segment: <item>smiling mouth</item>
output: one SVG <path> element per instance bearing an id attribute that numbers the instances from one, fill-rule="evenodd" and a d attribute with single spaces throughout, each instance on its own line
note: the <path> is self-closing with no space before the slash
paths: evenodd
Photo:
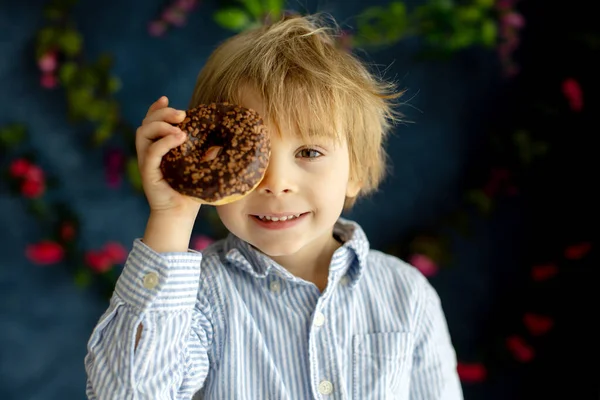
<path id="1" fill-rule="evenodd" d="M 251 215 L 252 217 L 264 222 L 281 222 L 290 221 L 298 218 L 306 214 L 306 211 L 305 213 L 293 214 L 286 215 L 282 216 L 258 215 Z"/>

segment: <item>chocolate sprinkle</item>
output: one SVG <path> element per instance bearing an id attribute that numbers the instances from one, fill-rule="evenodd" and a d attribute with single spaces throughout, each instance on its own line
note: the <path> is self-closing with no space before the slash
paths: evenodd
<path id="1" fill-rule="evenodd" d="M 266 171 L 270 154 L 270 143 L 266 128 L 261 117 L 257 112 L 240 106 L 227 103 L 213 103 L 209 105 L 201 105 L 188 111 L 185 120 L 177 126 L 189 135 L 185 142 L 168 152 L 162 159 L 160 168 L 166 181 L 180 193 L 200 199 L 204 202 L 224 204 L 230 196 L 244 196 L 254 189 L 262 179 Z"/>

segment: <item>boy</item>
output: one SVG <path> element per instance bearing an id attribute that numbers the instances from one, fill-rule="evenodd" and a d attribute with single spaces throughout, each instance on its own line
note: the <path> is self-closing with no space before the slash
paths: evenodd
<path id="1" fill-rule="evenodd" d="M 199 76 L 190 106 L 217 101 L 229 101 L 260 112 L 268 126 L 271 140 L 271 156 L 265 178 L 250 195 L 216 209 L 231 235 L 200 253 L 188 249 L 192 229 L 200 207 L 197 202 L 176 192 L 163 180 L 159 167 L 162 156 L 185 140 L 179 129 L 171 125 L 182 121 L 186 113 L 169 107 L 165 97 L 153 104 L 137 132 L 136 145 L 144 189 L 151 210 L 144 237 L 135 241 L 108 308 L 91 335 L 85 365 L 88 376 L 87 395 L 91 399 L 188 399 L 193 397 L 211 399 L 463 399 L 456 371 L 455 355 L 437 293 L 417 270 L 395 258 L 370 249 L 364 233 L 356 223 L 340 218 L 343 209 L 351 206 L 356 198 L 375 190 L 383 175 L 385 163 L 382 142 L 394 117 L 390 101 L 399 96 L 390 84 L 376 80 L 356 58 L 335 46 L 332 35 L 312 17 L 293 17 L 234 36 L 216 49 Z"/>

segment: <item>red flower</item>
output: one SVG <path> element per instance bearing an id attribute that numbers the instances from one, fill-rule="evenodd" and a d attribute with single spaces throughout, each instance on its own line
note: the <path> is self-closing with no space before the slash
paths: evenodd
<path id="1" fill-rule="evenodd" d="M 64 256 L 64 250 L 61 245 L 53 241 L 48 240 L 44 240 L 34 244 L 28 245 L 26 249 L 26 257 L 35 264 L 44 265 L 54 264 L 63 260 Z"/>
<path id="2" fill-rule="evenodd" d="M 21 187 L 21 191 L 22 195 L 28 198 L 38 198 L 44 193 L 45 189 L 45 184 L 43 181 L 29 180 L 23 180 Z"/>
<path id="3" fill-rule="evenodd" d="M 98 273 L 102 273 L 110 270 L 113 266 L 113 260 L 110 255 L 103 251 L 88 251 L 85 255 L 86 262 L 90 268 L 94 271 Z"/>
<path id="4" fill-rule="evenodd" d="M 481 363 L 468 363 L 458 362 L 457 367 L 457 371 L 461 381 L 468 383 L 474 383 L 481 382 L 485 380 L 487 376 L 487 370 L 485 366 Z"/>
<path id="5" fill-rule="evenodd" d="M 114 262 L 112 263 L 120 264 L 124 263 L 127 257 L 127 252 L 125 248 L 119 243 L 115 242 L 109 242 L 104 245 L 103 252 Z"/>
<path id="6" fill-rule="evenodd" d="M 554 320 L 550 317 L 539 315 L 532 313 L 526 313 L 523 318 L 523 322 L 531 334 L 535 336 L 539 336 L 546 333 L 552 328 L 554 324 Z"/>
<path id="7" fill-rule="evenodd" d="M 74 225 L 70 222 L 64 222 L 61 227 L 60 230 L 60 236 L 62 240 L 67 242 L 72 240 L 74 237 L 76 232 L 75 229 Z"/>
<path id="8" fill-rule="evenodd" d="M 583 258 L 591 249 L 591 242 L 584 242 L 579 244 L 578 244 L 567 247 L 564 254 L 565 258 L 572 260 L 578 260 Z"/>
<path id="9" fill-rule="evenodd" d="M 583 109 L 583 97 L 582 90 L 577 80 L 572 78 L 568 78 L 563 81 L 562 86 L 562 90 L 563 94 L 567 100 L 572 111 L 579 112 Z"/>
<path id="10" fill-rule="evenodd" d="M 418 269 L 424 276 L 429 277 L 436 275 L 439 269 L 437 264 L 429 257 L 425 255 L 416 253 L 418 254 L 413 254 L 410 258 L 409 263 Z"/>
<path id="11" fill-rule="evenodd" d="M 534 352 L 533 348 L 526 343 L 521 337 L 514 335 L 506 339 L 506 345 L 508 349 L 516 360 L 524 363 L 529 362 L 534 358 Z"/>
<path id="12" fill-rule="evenodd" d="M 21 158 L 14 160 L 11 164 L 9 170 L 11 176 L 16 178 L 20 178 L 26 175 L 32 165 L 28 160 Z"/>
<path id="13" fill-rule="evenodd" d="M 554 276 L 558 273 L 558 266 L 551 264 L 546 265 L 537 265 L 532 268 L 532 279 L 535 281 L 540 281 L 548 279 Z"/>
<path id="14" fill-rule="evenodd" d="M 44 72 L 41 77 L 40 80 L 40 84 L 43 88 L 50 89 L 57 87 L 58 81 L 55 75 L 51 72 Z"/>

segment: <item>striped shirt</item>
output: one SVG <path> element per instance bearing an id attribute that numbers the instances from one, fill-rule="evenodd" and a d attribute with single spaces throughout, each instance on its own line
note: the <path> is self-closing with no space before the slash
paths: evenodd
<path id="1" fill-rule="evenodd" d="M 156 253 L 136 238 L 107 309 L 101 317 L 90 338 L 85 363 L 88 378 L 86 391 L 89 399 L 253 399 L 317 399 L 328 400 L 409 399 L 454 400 L 463 398 L 456 370 L 456 358 L 438 295 L 423 275 L 413 267 L 392 256 L 371 249 L 363 230 L 354 222 L 340 218 L 334 229 L 335 236 L 344 243 L 332 256 L 326 290 L 321 293 L 316 285 L 295 276 L 245 242 L 231 234 L 202 252 Z M 135 349 L 136 329 L 141 322 L 143 326 L 141 339 Z"/>

